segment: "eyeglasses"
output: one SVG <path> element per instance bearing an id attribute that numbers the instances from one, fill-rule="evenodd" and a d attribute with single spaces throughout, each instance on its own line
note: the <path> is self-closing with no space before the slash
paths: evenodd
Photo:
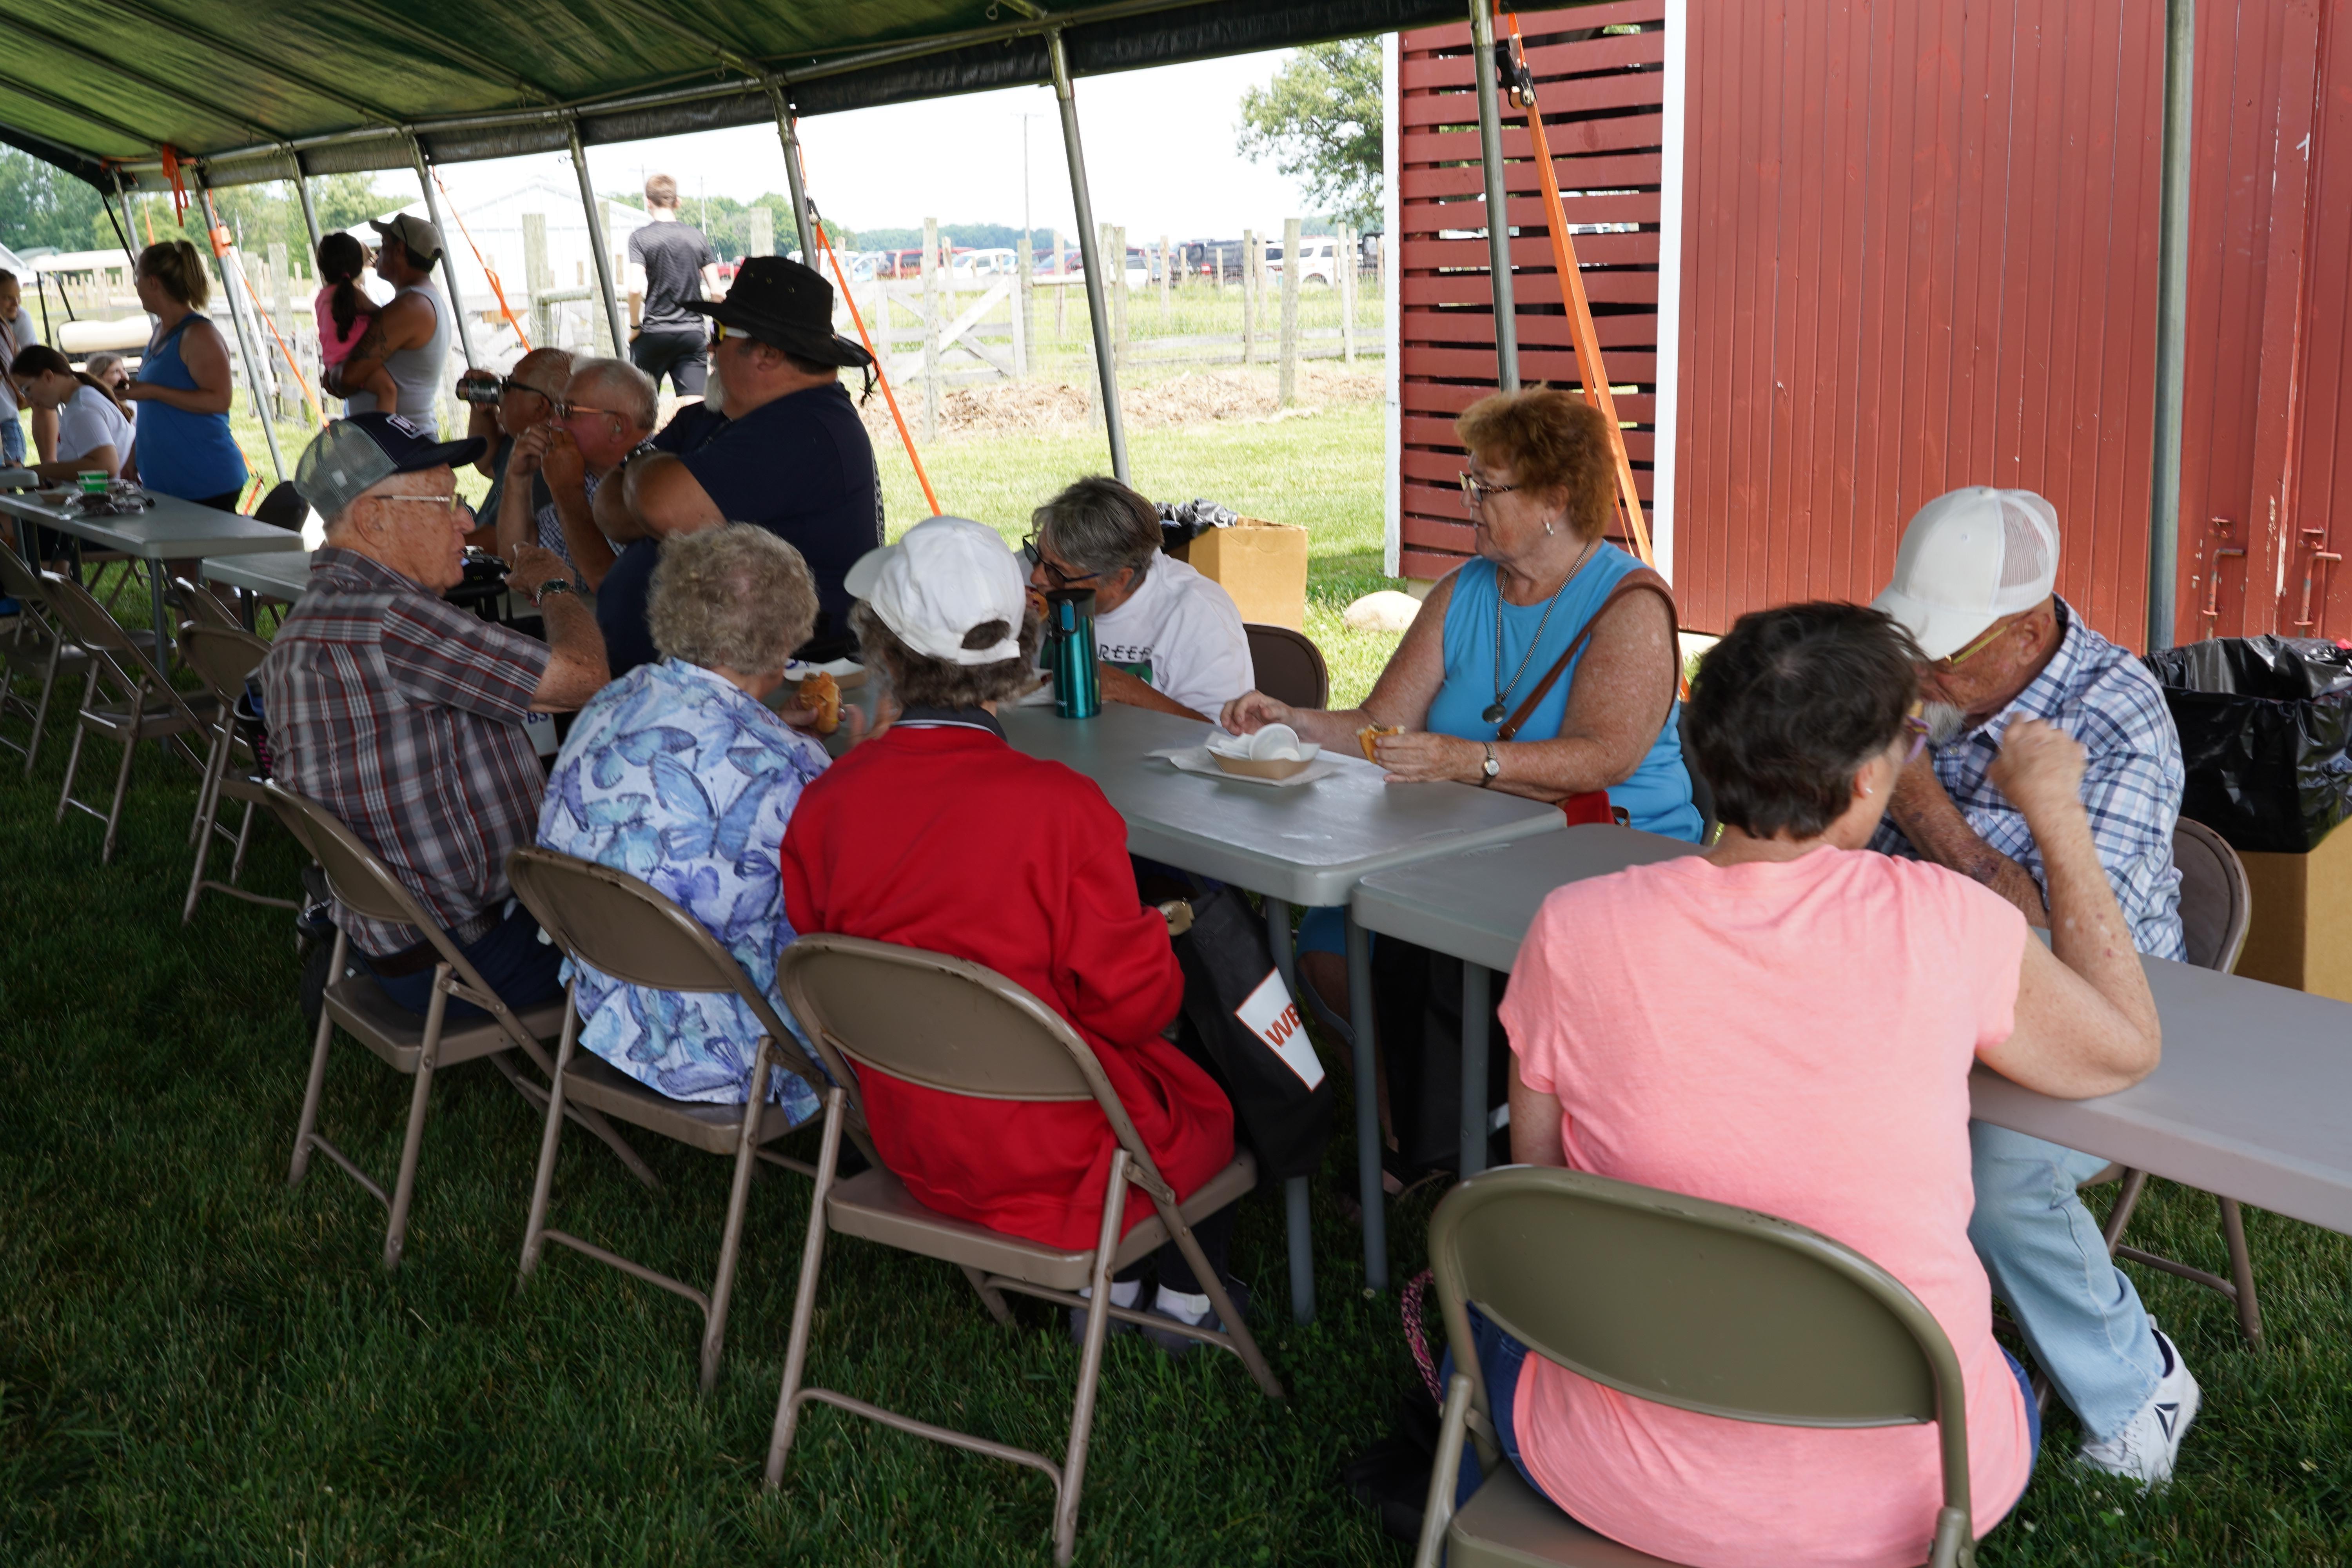
<path id="1" fill-rule="evenodd" d="M 1097 580 L 1100 573 L 1071 573 L 1043 555 L 1039 542 L 1040 535 L 1033 531 L 1023 542 L 1021 548 L 1023 555 L 1033 569 L 1042 567 L 1055 588 L 1065 588 Z"/>
<path id="2" fill-rule="evenodd" d="M 403 493 L 393 493 L 375 498 L 383 500 L 430 503 L 446 506 L 451 503 L 458 501 L 460 498 L 455 494 L 424 495 Z"/>
<path id="3" fill-rule="evenodd" d="M 1477 510 L 1488 497 L 1513 492 L 1521 488 L 1517 485 L 1490 485 L 1480 480 L 1468 471 L 1459 471 L 1458 476 L 1466 509 Z"/>
<path id="4" fill-rule="evenodd" d="M 589 414 L 602 415 L 614 421 L 616 425 L 626 425 L 629 417 L 615 411 L 578 404 L 552 400 L 554 412 L 559 419 L 567 421 L 579 415 Z"/>
<path id="5" fill-rule="evenodd" d="M 2009 628 L 2009 622 L 1998 621 L 1982 635 L 1959 651 L 1935 661 L 1936 667 L 1948 670 L 1955 668 L 1998 640 Z"/>
<path id="6" fill-rule="evenodd" d="M 1923 715 L 1923 705 L 1916 701 L 1903 719 L 1903 727 L 1911 733 L 1913 740 L 1904 765 L 1906 769 L 1919 757 L 1929 742 L 1931 731 Z"/>
<path id="7" fill-rule="evenodd" d="M 511 376 L 499 378 L 496 388 L 501 396 L 510 393 L 528 393 L 537 395 L 549 402 L 552 405 L 560 403 L 558 396 Z"/>

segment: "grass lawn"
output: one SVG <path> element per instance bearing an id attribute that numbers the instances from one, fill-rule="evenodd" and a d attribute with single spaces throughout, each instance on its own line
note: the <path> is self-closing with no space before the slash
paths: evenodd
<path id="1" fill-rule="evenodd" d="M 556 1248 L 525 1291 L 514 1275 L 541 1121 L 486 1064 L 449 1070 L 436 1082 L 405 1264 L 395 1276 L 377 1267 L 383 1212 L 323 1159 L 299 1189 L 284 1183 L 308 1058 L 288 915 L 213 896 L 181 926 L 194 775 L 152 748 L 139 760 L 116 862 L 97 866 L 98 823 L 53 820 L 69 729 L 56 716 L 36 772 L 0 763 L 0 906 L 14 959 L 0 961 L 0 1563 L 1046 1563 L 1051 1496 L 1043 1478 L 811 1406 L 782 1493 L 758 1486 L 790 1315 L 807 1186 L 772 1171 L 756 1186 L 720 1387 L 695 1392 L 696 1313 L 681 1300 Z M 1338 1205 L 1354 1160 L 1343 1131 L 1316 1187 L 1319 1322 L 1291 1325 L 1277 1205 L 1246 1201 L 1233 1260 L 1256 1296 L 1255 1329 L 1292 1398 L 1265 1401 L 1234 1361 L 1205 1351 L 1175 1363 L 1131 1336 L 1111 1342 L 1080 1517 L 1079 1561 L 1091 1563 L 1402 1563 L 1407 1557 L 1339 1486 L 1340 1466 L 1383 1429 L 1415 1379 L 1391 1296 L 1364 1295 L 1357 1233 Z M 1985 1564 L 2330 1564 L 2352 1558 L 2352 1242 L 2275 1216 L 2248 1214 L 2271 1342 L 2261 1355 L 2242 1349 L 2226 1302 L 2165 1274 L 2134 1275 L 2205 1385 L 2205 1405 L 2175 1487 L 2151 1497 L 2076 1468 L 2072 1419 L 2054 1412 L 2033 1489 L 1980 1551 Z M 995 1329 L 955 1270 L 837 1238 L 827 1254 L 811 1379 L 929 1418 L 1057 1452 L 1077 1357 L 1054 1313 L 1024 1302 L 1017 1330 Z M 1368 679 L 1381 649 L 1339 639 L 1331 615 L 1378 579 L 1378 411 L 1336 410 L 1306 420 L 1137 434 L 1136 472 L 1155 495 L 1206 495 L 1315 531 L 1315 627 L 1346 683 Z M 667 1191 L 645 1194 L 600 1144 L 572 1133 L 557 1173 L 554 1222 L 689 1279 L 708 1278 L 725 1199 L 725 1163 L 639 1137 Z M 1051 486 L 1101 461 L 1084 438 L 948 442 L 929 455 L 944 501 L 1012 531 Z M 328 1077 L 321 1127 L 373 1172 L 393 1168 L 409 1087 L 344 1040 Z M 2211 1268 L 2224 1262 L 2213 1201 L 2159 1183 L 2143 1204 L 2134 1239 Z M 1396 1205 L 1391 1226 L 1396 1279 L 1419 1270 L 1432 1189 Z M 252 887 L 292 890 L 298 855 L 268 827 L 247 875 Z M 111 780 L 113 748 L 93 744 L 83 789 Z M 921 515 L 893 477 L 893 522 Z"/>

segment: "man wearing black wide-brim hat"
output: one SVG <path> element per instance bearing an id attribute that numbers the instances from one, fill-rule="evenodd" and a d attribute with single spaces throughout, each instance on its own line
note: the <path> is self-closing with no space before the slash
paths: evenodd
<path id="1" fill-rule="evenodd" d="M 870 371 L 872 355 L 832 329 L 834 289 L 817 271 L 788 258 L 767 257 L 745 260 L 724 300 L 685 304 L 716 323 L 709 364 L 728 422 L 713 437 L 684 457 L 654 452 L 627 464 L 625 499 L 629 515 L 606 530 L 615 541 L 689 532 L 724 521 L 749 521 L 766 528 L 800 550 L 816 580 L 820 611 L 814 634 L 798 657 L 830 660 L 852 650 L 845 574 L 860 555 L 882 543 L 883 514 L 875 455 L 854 403 L 838 378 L 844 365 Z"/>

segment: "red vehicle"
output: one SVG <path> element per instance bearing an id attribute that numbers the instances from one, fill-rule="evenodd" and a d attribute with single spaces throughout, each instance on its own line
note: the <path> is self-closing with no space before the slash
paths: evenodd
<path id="1" fill-rule="evenodd" d="M 879 277 L 897 279 L 919 279 L 921 273 L 922 247 L 918 246 L 880 252 L 876 273 Z M 950 251 L 951 267 L 953 258 L 971 255 L 971 247 L 954 247 Z"/>

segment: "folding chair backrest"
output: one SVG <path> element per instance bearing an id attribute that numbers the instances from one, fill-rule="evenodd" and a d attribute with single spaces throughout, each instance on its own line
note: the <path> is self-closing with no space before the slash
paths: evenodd
<path id="1" fill-rule="evenodd" d="M 223 627 L 192 623 L 183 630 L 181 647 L 183 660 L 194 670 L 209 692 L 223 705 L 224 717 L 242 694 L 246 681 L 270 651 L 268 642 L 235 626 Z"/>
<path id="2" fill-rule="evenodd" d="M 1965 1391 L 1958 1360 L 1938 1322 L 1899 1280 L 1853 1250 L 1807 1228 L 1750 1211 L 1564 1169 L 1512 1165 L 1457 1184 L 1433 1217 L 1429 1250 L 1452 1342 L 1469 1343 L 1465 1301 L 1475 1302 L 1496 1323 L 1547 1359 L 1635 1397 L 1733 1419 L 1800 1426 L 1862 1427 L 1931 1422 L 1939 1417 L 1946 1503 L 1968 1508 Z"/>
<path id="3" fill-rule="evenodd" d="M 681 993 L 731 993 L 744 1001 L 780 1045 L 786 1038 L 786 1026 L 732 956 L 692 914 L 640 879 L 583 858 L 530 845 L 510 851 L 506 864 L 513 889 L 550 938 L 566 954 L 614 979 L 650 989 Z"/>
<path id="4" fill-rule="evenodd" d="M 89 650 L 139 658 L 140 655 L 127 633 L 85 588 L 57 573 L 42 573 L 42 599 L 50 606 L 68 639 Z"/>
<path id="5" fill-rule="evenodd" d="M 829 933 L 803 933 L 779 955 L 779 986 L 796 1017 L 854 1062 L 926 1087 L 972 1097 L 1031 1101 L 1107 1100 L 1107 1114 L 1118 1105 L 1090 1050 L 1062 1018 L 1017 984 L 982 965 L 910 948 Z"/>
<path id="6" fill-rule="evenodd" d="M 331 812 L 318 802 L 272 783 L 267 788 L 265 797 L 288 830 L 320 865 L 335 900 L 359 914 L 375 920 L 420 926 L 430 937 L 440 935 L 436 923 L 385 864 Z"/>
<path id="7" fill-rule="evenodd" d="M 236 616 L 211 593 L 184 576 L 173 579 L 173 598 L 189 620 L 197 625 L 227 629 L 240 629 Z"/>
<path id="8" fill-rule="evenodd" d="M 1318 646 L 1301 632 L 1286 626 L 1248 622 L 1244 627 L 1254 668 L 1253 681 L 1256 688 L 1289 706 L 1318 710 L 1327 706 L 1328 695 L 1328 666 Z"/>
<path id="9" fill-rule="evenodd" d="M 2179 907 L 2189 963 L 2225 973 L 2231 972 L 2244 946 L 2251 918 L 2251 893 L 2246 870 L 2236 851 L 2211 828 L 2185 817 L 2178 819 L 2173 844 L 2175 861 L 2180 875 Z"/>
<path id="10" fill-rule="evenodd" d="M 45 604 L 47 595 L 40 574 L 26 563 L 14 549 L 0 547 L 0 593 L 27 605 Z"/>

